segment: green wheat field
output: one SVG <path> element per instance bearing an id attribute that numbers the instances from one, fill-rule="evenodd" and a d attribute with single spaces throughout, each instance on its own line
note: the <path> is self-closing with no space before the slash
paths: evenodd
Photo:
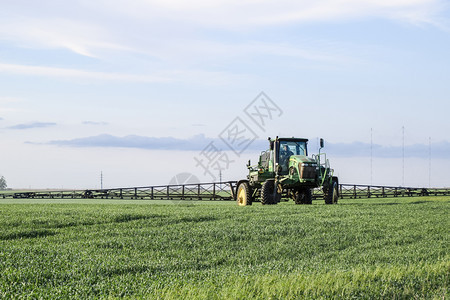
<path id="1" fill-rule="evenodd" d="M 314 201 L 313 205 L 295 205 L 289 202 L 273 206 L 263 206 L 257 203 L 249 207 L 238 207 L 232 202 L 195 202 L 99 200 L 38 200 L 0 199 L 0 299 L 112 298 L 179 299 L 371 299 L 448 299 L 450 267 L 449 215 L 450 197 L 416 197 L 377 199 L 343 200 L 337 205 L 324 205 L 322 201 Z"/>

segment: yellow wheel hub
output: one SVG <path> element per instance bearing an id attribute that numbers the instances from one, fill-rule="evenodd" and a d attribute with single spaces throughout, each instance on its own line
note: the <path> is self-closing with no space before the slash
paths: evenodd
<path id="1" fill-rule="evenodd" d="M 245 188 L 240 188 L 238 192 L 237 198 L 238 204 L 239 206 L 243 206 L 247 205 L 247 197 Z"/>

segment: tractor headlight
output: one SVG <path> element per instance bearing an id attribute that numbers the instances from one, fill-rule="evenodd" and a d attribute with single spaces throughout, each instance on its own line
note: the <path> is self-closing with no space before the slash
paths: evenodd
<path id="1" fill-rule="evenodd" d="M 318 166 L 314 163 L 302 163 L 301 166 L 304 167 L 315 167 Z"/>

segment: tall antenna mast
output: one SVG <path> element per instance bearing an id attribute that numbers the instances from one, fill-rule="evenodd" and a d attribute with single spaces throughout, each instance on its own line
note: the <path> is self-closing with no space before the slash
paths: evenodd
<path id="1" fill-rule="evenodd" d="M 406 127 L 402 126 L 402 186 L 404 186 L 404 179 L 405 163 L 405 159 L 404 154 L 405 154 L 404 150 L 405 144 L 405 128 Z"/>
<path id="2" fill-rule="evenodd" d="M 373 183 L 373 128 L 371 128 L 371 139 L 370 154 L 371 158 L 370 159 L 370 185 L 374 184 Z"/>
<path id="3" fill-rule="evenodd" d="M 429 180 L 428 187 L 431 188 L 431 137 L 429 137 Z"/>

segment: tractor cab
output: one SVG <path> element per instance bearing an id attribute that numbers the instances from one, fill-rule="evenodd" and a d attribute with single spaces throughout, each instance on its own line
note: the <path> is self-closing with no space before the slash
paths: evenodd
<path id="1" fill-rule="evenodd" d="M 277 139 L 277 148 L 276 153 L 278 153 L 276 163 L 278 163 L 279 173 L 280 175 L 287 174 L 289 169 L 289 161 L 292 156 L 308 156 L 307 149 L 307 139 L 296 139 L 293 138 L 289 139 Z"/>
<path id="2" fill-rule="evenodd" d="M 249 160 L 248 168 L 251 170 L 249 179 L 255 182 L 260 182 L 272 177 L 273 179 L 276 174 L 281 175 L 289 175 L 290 164 L 292 164 L 292 160 L 302 161 L 309 160 L 307 157 L 308 153 L 307 146 L 308 139 L 300 138 L 277 138 L 273 139 L 269 138 L 270 149 L 261 153 L 258 164 L 257 166 L 251 166 Z"/>

